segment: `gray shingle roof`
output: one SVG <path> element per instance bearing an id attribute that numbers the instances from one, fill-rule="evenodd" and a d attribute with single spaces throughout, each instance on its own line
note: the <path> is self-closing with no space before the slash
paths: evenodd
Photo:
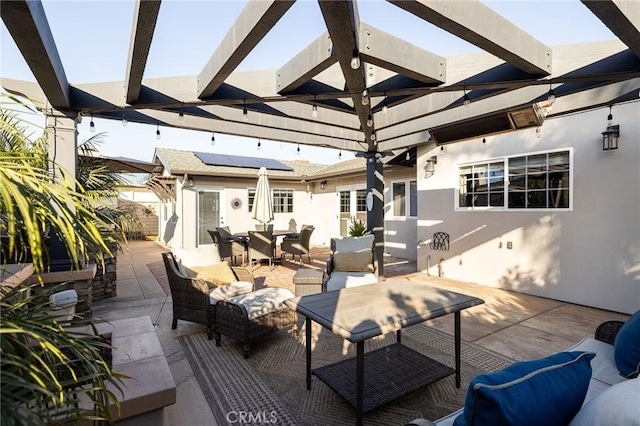
<path id="1" fill-rule="evenodd" d="M 197 175 L 244 176 L 257 176 L 257 170 L 253 168 L 208 165 L 203 162 L 191 151 L 162 148 L 156 148 L 155 156 L 170 174 L 176 175 L 185 173 Z M 293 169 L 293 171 L 269 170 L 269 176 L 287 179 L 287 178 L 299 180 L 303 178 L 312 179 L 316 176 L 325 176 L 329 174 L 337 175 L 359 171 L 365 172 L 366 163 L 362 157 L 330 165 L 318 164 L 300 160 L 289 161 L 285 160 L 277 160 Z"/>

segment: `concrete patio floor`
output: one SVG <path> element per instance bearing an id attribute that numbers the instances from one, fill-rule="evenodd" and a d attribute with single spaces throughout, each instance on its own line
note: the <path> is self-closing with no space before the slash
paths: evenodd
<path id="1" fill-rule="evenodd" d="M 416 272 L 415 262 L 404 259 L 385 257 L 385 277 L 397 279 L 407 279 L 482 298 L 485 304 L 463 311 L 462 334 L 463 339 L 517 360 L 527 360 L 546 356 L 566 349 L 584 338 L 593 336 L 596 326 L 606 320 L 626 320 L 628 315 L 576 305 L 448 279 L 429 276 Z M 95 302 L 93 309 L 94 318 L 107 321 L 147 316 L 151 319 L 177 386 L 177 403 L 165 408 L 164 417 L 165 425 L 215 425 L 216 423 L 192 370 L 176 337 L 180 335 L 204 332 L 205 326 L 179 320 L 177 330 L 171 330 L 172 312 L 171 300 L 147 265 L 161 262 L 160 253 L 168 249 L 154 241 L 131 241 L 127 251 L 118 255 L 117 270 L 117 297 Z M 265 265 L 254 269 L 257 286 L 273 286 L 293 289 L 292 276 L 300 267 L 324 269 L 328 254 L 327 247 L 313 247 L 312 262 L 301 265 L 288 260 L 274 268 Z M 442 316 L 425 324 L 453 335 L 453 322 Z"/>

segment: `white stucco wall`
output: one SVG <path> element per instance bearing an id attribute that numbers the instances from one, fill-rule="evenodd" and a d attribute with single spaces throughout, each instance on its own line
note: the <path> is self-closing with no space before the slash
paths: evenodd
<path id="1" fill-rule="evenodd" d="M 384 175 L 385 181 L 385 205 L 384 209 L 385 215 L 384 225 L 385 245 L 385 252 L 393 256 L 411 259 L 416 259 L 417 253 L 417 234 L 416 230 L 417 222 L 417 217 L 408 217 L 408 208 L 405 217 L 398 216 L 394 216 L 393 211 L 393 201 L 392 186 L 394 182 L 402 182 L 406 183 L 407 196 L 409 188 L 409 181 L 416 180 L 416 167 L 411 168 L 397 168 L 392 171 L 385 171 Z"/>
<path id="2" fill-rule="evenodd" d="M 433 274 L 438 275 L 438 263 L 441 258 L 444 276 L 452 278 L 625 313 L 635 312 L 640 305 L 640 102 L 613 106 L 614 124 L 620 124 L 619 150 L 602 151 L 601 133 L 606 127 L 607 107 L 564 117 L 546 119 L 539 139 L 534 128 L 490 137 L 484 145 L 481 139 L 447 145 L 444 150 L 432 146 L 420 148 L 418 163 L 420 168 L 432 154 L 438 157 L 435 174 L 430 178 L 418 178 L 419 206 L 418 239 L 426 243 L 418 251 L 418 269 Z M 456 211 L 454 207 L 458 177 L 458 164 L 506 156 L 558 149 L 571 148 L 573 155 L 573 205 L 571 211 Z M 450 233 L 450 251 L 433 251 L 428 244 L 437 231 Z M 513 249 L 506 249 L 509 241 Z"/>

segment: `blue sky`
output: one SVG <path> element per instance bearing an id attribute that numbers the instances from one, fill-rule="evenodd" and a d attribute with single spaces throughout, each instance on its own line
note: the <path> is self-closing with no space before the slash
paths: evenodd
<path id="1" fill-rule="evenodd" d="M 134 1 L 75 1 L 45 0 L 43 3 L 69 82 L 80 83 L 124 80 Z M 198 74 L 244 6 L 245 1 L 189 1 L 165 0 L 162 4 L 144 78 Z M 115 121 L 95 119 L 97 132 L 106 132 L 106 141 L 100 150 L 106 155 L 130 157 L 150 161 L 155 147 L 161 147 L 284 159 L 302 158 L 314 162 L 328 164 L 338 162 L 338 151 L 302 146 L 298 156 L 295 145 L 262 139 L 262 150 L 256 151 L 257 140 L 217 134 L 215 146 L 211 146 L 211 133 L 180 130 L 161 127 L 162 139 L 156 140 L 155 127 L 131 123 L 126 127 Z M 557 0 L 541 1 L 512 0 L 508 1 L 488 1 L 484 3 L 548 46 L 616 39 L 614 35 L 578 0 Z M 310 0 L 299 0 L 240 66 L 238 70 L 278 69 L 326 30 L 317 2 Z M 361 20 L 436 54 L 446 56 L 480 51 L 476 47 L 445 32 L 382 0 L 360 0 L 358 5 Z M 35 81 L 3 23 L 0 33 L 0 71 L 3 77 Z M 85 118 L 79 126 L 79 140 L 85 140 L 94 134 L 89 131 L 89 119 Z M 354 158 L 352 153 L 343 153 L 342 160 Z"/>

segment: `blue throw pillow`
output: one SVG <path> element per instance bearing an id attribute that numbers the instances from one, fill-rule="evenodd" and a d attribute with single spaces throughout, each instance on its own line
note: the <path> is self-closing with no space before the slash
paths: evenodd
<path id="1" fill-rule="evenodd" d="M 586 395 L 592 372 L 590 361 L 596 356 L 592 352 L 562 352 L 542 359 L 515 363 L 504 370 L 477 376 L 470 383 L 466 398 L 463 414 L 456 418 L 455 426 L 505 425 L 532 426 L 540 426 L 567 425 L 580 409 Z"/>
<path id="2" fill-rule="evenodd" d="M 627 378 L 633 378 L 637 377 L 640 371 L 640 309 L 627 320 L 616 336 L 614 343 L 614 358 L 618 369 L 621 375 Z"/>

